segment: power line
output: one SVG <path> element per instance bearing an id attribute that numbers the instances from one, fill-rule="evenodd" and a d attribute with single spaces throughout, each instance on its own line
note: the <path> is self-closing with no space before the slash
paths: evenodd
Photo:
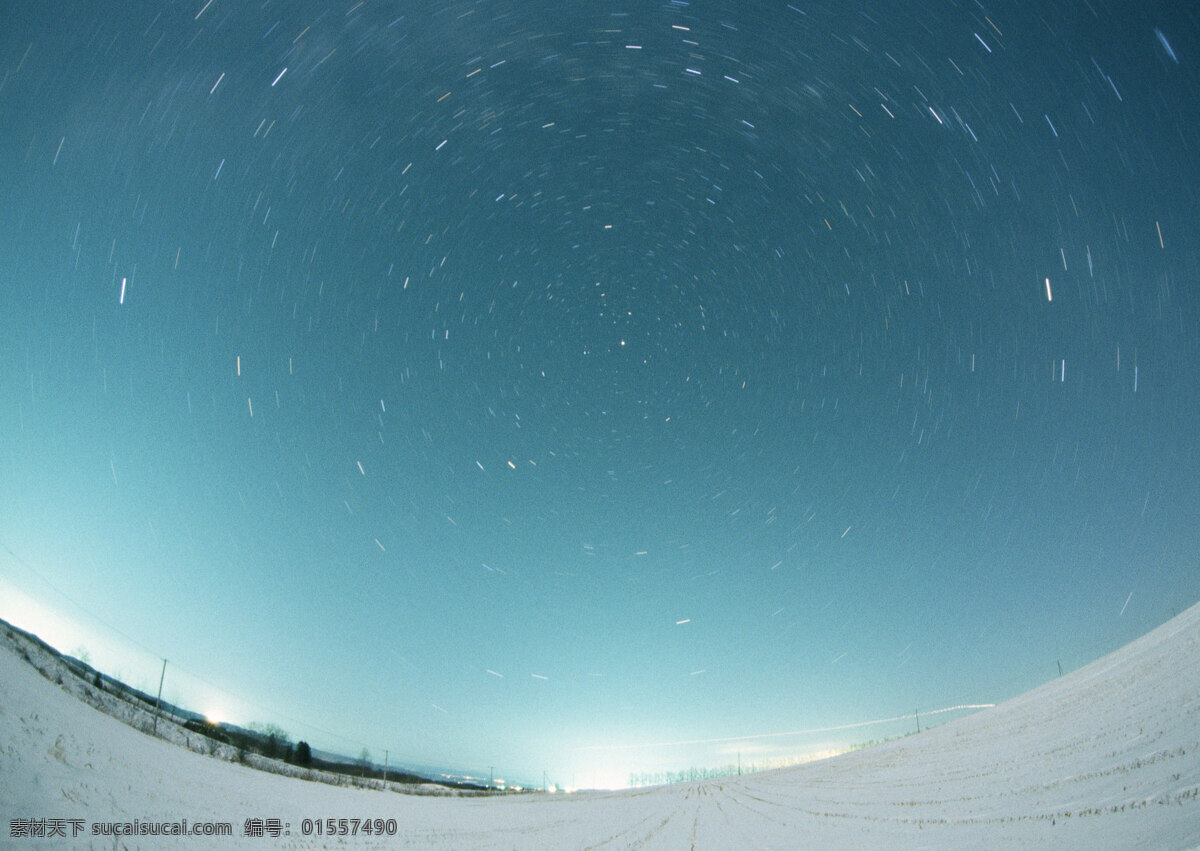
<path id="1" fill-rule="evenodd" d="M 888 718 L 810 729 L 762 734 L 638 744 L 594 745 L 578 747 L 577 751 L 608 750 L 631 750 L 701 744 L 712 744 L 804 735 L 839 731 L 906 720 L 914 716 L 906 714 Z M 962 710 L 973 710 L 993 708 L 996 704 L 964 704 L 928 711 L 927 716 Z"/>
<path id="2" fill-rule="evenodd" d="M 110 630 L 133 646 L 152 656 L 165 662 L 166 657 L 143 644 L 89 609 L 36 569 L 4 542 L 0 540 L 0 546 L 13 560 L 73 606 L 92 620 Z M 236 700 L 245 706 L 263 711 L 269 716 L 297 725 L 340 741 L 349 745 L 371 747 L 368 743 L 341 735 L 287 715 L 272 708 L 242 697 L 217 684 L 211 682 L 188 669 L 175 664 L 175 668 L 194 680 L 204 684 L 226 696 Z"/>
<path id="3" fill-rule="evenodd" d="M 0 546 L 11 558 L 81 612 L 93 620 L 120 636 L 134 646 L 153 656 L 162 659 L 162 655 L 157 653 L 91 611 L 33 567 L 24 559 L 16 553 L 4 542 L 0 540 Z"/>

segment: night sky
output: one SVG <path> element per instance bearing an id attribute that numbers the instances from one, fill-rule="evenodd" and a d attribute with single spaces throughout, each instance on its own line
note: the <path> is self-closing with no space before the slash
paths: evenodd
<path id="1" fill-rule="evenodd" d="M 1119 647 L 1200 597 L 1200 15 L 1189 3 L 1052 0 L 1046 3 L 908 2 L 249 2 L 0 2 L 0 575 L 4 617 L 33 629 L 58 618 L 76 625 L 93 662 L 152 689 L 167 657 L 166 695 L 233 721 L 276 721 L 295 737 L 377 759 L 578 785 L 621 782 L 630 772 L 782 757 L 852 737 L 750 738 L 1005 699 Z M 129 656 L 103 656 L 115 627 Z M 674 748 L 629 746 L 732 739 Z"/>

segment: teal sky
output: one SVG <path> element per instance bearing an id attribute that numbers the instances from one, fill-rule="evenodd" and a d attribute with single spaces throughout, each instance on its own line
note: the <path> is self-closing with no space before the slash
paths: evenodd
<path id="1" fill-rule="evenodd" d="M 725 763 L 732 748 L 780 757 L 850 740 L 836 735 L 664 748 L 626 747 L 814 729 L 1011 696 L 1118 647 L 1195 601 L 1200 590 L 1200 260 L 1194 238 L 1200 227 L 1200 17 L 1177 4 L 783 3 L 302 2 L 7 3 L 0 49 L 0 578 L 6 619 L 38 625 L 54 610 L 99 648 L 116 627 L 138 677 L 154 680 L 163 656 L 181 700 L 207 689 L 235 720 L 268 720 L 328 746 L 464 773 L 493 768 L 519 782 L 604 783 L 636 771 Z"/>

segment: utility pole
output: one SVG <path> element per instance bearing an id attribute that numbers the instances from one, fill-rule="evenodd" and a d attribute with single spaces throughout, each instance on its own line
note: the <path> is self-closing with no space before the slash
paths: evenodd
<path id="1" fill-rule="evenodd" d="M 740 778 L 741 774 L 741 767 L 740 752 L 739 750 L 737 756 L 738 762 L 737 769 L 737 773 Z"/>
<path id="2" fill-rule="evenodd" d="M 919 709 L 915 711 L 916 722 L 917 728 L 917 733 L 921 732 L 919 717 Z"/>
<path id="3" fill-rule="evenodd" d="M 157 725 L 160 711 L 163 682 L 165 678 L 165 670 L 167 661 L 164 657 L 162 669 L 160 676 L 160 682 L 158 690 L 158 694 L 156 700 L 153 730 L 155 735 L 157 731 Z"/>
<path id="4" fill-rule="evenodd" d="M 389 751 L 385 748 L 385 761 L 384 766 L 383 779 L 385 784 L 387 783 L 388 765 L 388 761 Z"/>

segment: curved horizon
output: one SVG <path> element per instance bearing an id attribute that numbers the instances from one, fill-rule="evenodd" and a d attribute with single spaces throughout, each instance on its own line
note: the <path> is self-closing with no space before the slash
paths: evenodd
<path id="1" fill-rule="evenodd" d="M 79 696 L 87 687 L 55 657 L 7 632 L 0 653 L 0 727 L 8 727 L 0 768 L 16 782 L 0 792 L 0 808 L 10 816 L 10 835 L 34 837 L 41 807 L 54 807 L 63 837 L 192 833 L 176 840 L 191 847 L 236 847 L 281 839 L 290 847 L 322 847 L 333 837 L 368 848 L 408 841 L 427 847 L 593 847 L 598 841 L 626 847 L 819 847 L 870 844 L 904 847 L 1028 844 L 1073 847 L 1191 847 L 1199 840 L 1200 772 L 1195 759 L 1200 661 L 1200 603 L 1112 654 L 994 708 L 901 740 L 793 768 L 622 792 L 504 795 L 476 798 L 430 798 L 424 786 L 396 795 L 405 786 L 355 778 L 357 788 L 345 788 L 343 777 L 313 783 L 309 770 L 276 764 L 288 777 L 237 764 L 246 758 L 205 756 L 149 736 L 85 705 Z M 353 826 L 313 816 L 320 812 L 356 812 Z"/>

